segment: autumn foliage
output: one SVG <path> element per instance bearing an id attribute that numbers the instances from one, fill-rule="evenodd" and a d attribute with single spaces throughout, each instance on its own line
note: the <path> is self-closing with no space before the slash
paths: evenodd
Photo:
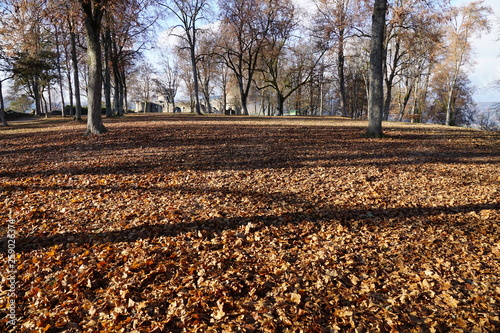
<path id="1" fill-rule="evenodd" d="M 268 118 L 153 115 L 104 120 L 109 132 L 100 136 L 82 136 L 86 126 L 57 119 L 14 125 L 0 131 L 0 207 L 2 266 L 5 272 L 7 220 L 15 220 L 17 264 L 16 328 L 7 325 L 7 282 L 3 279 L 0 301 L 0 331 L 26 332 L 498 332 L 500 328 L 500 135 L 485 132 L 435 126 L 384 123 L 386 138 L 374 139 L 363 137 L 367 123 L 331 118 Z"/>

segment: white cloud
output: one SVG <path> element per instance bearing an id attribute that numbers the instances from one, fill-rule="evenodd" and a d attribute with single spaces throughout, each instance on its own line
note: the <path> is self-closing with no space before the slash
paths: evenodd
<path id="1" fill-rule="evenodd" d="M 160 33 L 158 37 L 158 44 L 157 42 L 158 47 L 162 48 L 163 49 L 171 49 L 173 48 L 178 44 L 179 38 L 178 36 L 180 36 L 184 35 L 184 32 L 181 26 L 175 26 L 173 27 L 165 30 Z"/>

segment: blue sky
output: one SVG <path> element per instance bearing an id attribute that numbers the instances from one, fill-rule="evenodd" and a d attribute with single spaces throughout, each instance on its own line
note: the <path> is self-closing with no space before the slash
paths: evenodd
<path id="1" fill-rule="evenodd" d="M 493 82 L 500 79 L 500 0 L 484 0 L 484 3 L 490 6 L 493 10 L 490 17 L 492 28 L 489 33 L 485 33 L 479 38 L 474 39 L 473 43 L 474 53 L 474 59 L 476 63 L 470 70 L 469 76 L 472 82 L 476 87 L 477 91 L 474 95 L 475 102 L 500 102 L 500 88 L 495 90 L 491 87 Z M 451 0 L 452 5 L 458 6 L 472 2 L 470 0 Z"/>

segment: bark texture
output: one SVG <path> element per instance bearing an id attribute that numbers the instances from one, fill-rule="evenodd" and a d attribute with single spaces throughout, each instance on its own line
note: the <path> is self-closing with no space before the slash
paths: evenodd
<path id="1" fill-rule="evenodd" d="M 104 4 L 100 2 L 84 1 L 82 5 L 84 12 L 87 41 L 88 75 L 88 110 L 87 129 L 86 134 L 102 134 L 107 131 L 102 122 L 101 108 L 102 92 L 102 63 L 100 37 L 101 23 L 104 9 Z"/>
<path id="2" fill-rule="evenodd" d="M 368 112 L 368 126 L 367 135 L 370 137 L 374 137 L 379 138 L 383 136 L 382 127 L 382 122 L 384 102 L 383 83 L 384 83 L 383 72 L 383 67 L 384 55 L 383 48 L 386 14 L 387 4 L 387 0 L 375 0 L 372 18 L 371 53 L 370 54 L 370 70 Z"/>

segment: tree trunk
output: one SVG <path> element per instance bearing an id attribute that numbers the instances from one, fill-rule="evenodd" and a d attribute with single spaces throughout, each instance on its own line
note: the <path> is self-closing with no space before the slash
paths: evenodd
<path id="1" fill-rule="evenodd" d="M 35 80 L 33 83 L 33 90 L 35 102 L 35 114 L 37 115 L 41 115 L 42 111 L 41 110 L 42 104 L 41 106 L 40 90 L 38 82 L 38 78 L 35 78 Z"/>
<path id="2" fill-rule="evenodd" d="M 200 106 L 199 93 L 199 84 L 197 67 L 194 42 L 193 41 L 193 45 L 190 49 L 191 58 L 191 62 L 193 74 L 193 83 L 195 102 L 195 110 L 196 114 L 201 115 L 203 115 L 202 114 Z"/>
<path id="3" fill-rule="evenodd" d="M 285 100 L 284 96 L 280 93 L 277 93 L 277 104 L 278 112 L 279 116 L 283 116 L 284 114 L 284 104 Z"/>
<path id="4" fill-rule="evenodd" d="M 87 45 L 88 71 L 88 108 L 87 129 L 86 134 L 101 134 L 107 131 L 102 122 L 101 108 L 102 90 L 102 66 L 100 36 L 100 20 L 93 17 L 85 16 L 85 23 L 87 35 Z"/>
<path id="5" fill-rule="evenodd" d="M 74 105 L 73 92 L 71 76 L 71 74 L 69 68 L 66 74 L 67 74 L 68 85 L 69 101 L 69 115 L 73 115 L 73 109 Z"/>
<path id="6" fill-rule="evenodd" d="M 227 107 L 227 87 L 226 83 L 223 83 L 222 92 L 222 100 L 222 114 L 225 114 Z"/>
<path id="7" fill-rule="evenodd" d="M 455 125 L 454 121 L 453 106 L 453 99 L 454 87 L 454 83 L 448 93 L 447 103 L 446 110 L 446 125 L 449 126 L 453 126 Z"/>
<path id="8" fill-rule="evenodd" d="M 382 127 L 382 120 L 384 103 L 383 84 L 383 48 L 385 25 L 385 20 L 387 5 L 387 0 L 375 0 L 372 18 L 371 53 L 370 54 L 370 83 L 368 109 L 368 125 L 367 136 L 372 137 L 379 138 L 383 136 Z"/>
<path id="9" fill-rule="evenodd" d="M 403 100 L 400 104 L 399 121 L 399 122 L 403 121 L 404 116 L 406 112 L 406 108 L 410 99 L 414 87 L 414 83 L 412 82 L 407 89 L 407 90 L 403 98 Z"/>
<path id="10" fill-rule="evenodd" d="M 48 117 L 48 115 L 51 111 L 52 113 L 52 102 L 51 89 L 49 84 L 48 86 L 48 97 L 49 101 L 48 102 L 48 106 L 47 110 L 46 117 Z"/>
<path id="11" fill-rule="evenodd" d="M 60 90 L 61 100 L 62 105 L 61 110 L 63 118 L 64 117 L 66 116 L 65 109 L 64 91 L 63 84 L 63 77 L 61 67 L 61 55 L 59 41 L 59 32 L 57 28 L 56 29 L 55 37 L 56 41 L 57 62 L 58 80 Z"/>
<path id="12" fill-rule="evenodd" d="M 238 83 L 240 94 L 240 100 L 241 106 L 243 113 L 243 115 L 248 115 L 247 99 L 248 95 L 245 90 L 244 82 L 243 81 L 243 77 L 238 77 Z"/>
<path id="13" fill-rule="evenodd" d="M 4 101 L 2 87 L 2 82 L 0 79 L 0 114 L 1 126 L 5 127 L 8 126 L 7 120 L 6 119 Z"/>
<path id="14" fill-rule="evenodd" d="M 70 32 L 71 46 L 71 54 L 73 69 L 74 91 L 76 107 L 74 119 L 78 121 L 82 120 L 82 112 L 81 101 L 79 81 L 78 66 L 78 61 L 76 49 L 76 35 L 72 28 L 70 23 L 71 34 Z"/>
<path id="15" fill-rule="evenodd" d="M 126 76 L 124 72 L 122 76 L 123 77 L 123 81 L 122 85 L 123 89 L 123 112 L 120 111 L 118 115 L 120 115 L 120 116 L 127 113 L 128 109 L 128 95 L 127 91 Z"/>
<path id="16" fill-rule="evenodd" d="M 209 79 L 205 79 L 205 80 L 203 83 L 204 87 L 203 88 L 203 93 L 206 105 L 206 109 L 209 114 L 213 113 L 212 112 L 212 108 L 210 98 L 210 81 Z"/>
<path id="17" fill-rule="evenodd" d="M 106 117 L 112 117 L 113 113 L 111 101 L 111 70 L 109 65 L 110 61 L 110 54 L 111 34 L 109 28 L 105 29 L 103 45 L 104 43 L 104 91 L 105 97 Z"/>
<path id="18" fill-rule="evenodd" d="M 48 118 L 48 109 L 47 102 L 44 95 L 43 96 L 43 91 L 41 95 L 42 100 L 41 101 L 42 109 L 42 113 L 43 113 L 45 118 Z"/>
<path id="19" fill-rule="evenodd" d="M 113 107 L 114 111 L 116 114 L 120 114 L 120 108 L 121 86 L 121 81 L 119 73 L 116 71 L 120 70 L 117 68 L 118 66 L 113 65 L 114 81 L 114 88 Z"/>
<path id="20" fill-rule="evenodd" d="M 400 56 L 400 45 L 399 41 L 396 41 L 395 49 L 393 58 L 392 67 L 390 70 L 391 72 L 387 74 L 387 63 L 383 62 L 385 68 L 386 76 L 385 80 L 386 88 L 383 116 L 383 120 L 388 120 L 389 116 L 392 98 L 392 91 L 394 80 L 396 76 L 396 68 L 397 68 Z M 384 56 L 384 60 L 387 59 L 387 48 L 383 52 Z"/>
<path id="21" fill-rule="evenodd" d="M 296 96 L 296 103 L 295 107 L 298 113 L 299 112 L 301 116 L 302 114 L 302 86 L 301 86 L 297 89 Z"/>
<path id="22" fill-rule="evenodd" d="M 418 81 L 414 92 L 414 98 L 412 107 L 411 112 L 411 118 L 410 122 L 413 123 L 417 123 L 421 122 L 420 120 L 420 116 L 418 108 L 419 90 Z"/>
<path id="23" fill-rule="evenodd" d="M 386 80 L 386 87 L 384 100 L 383 109 L 383 120 L 386 121 L 389 119 L 390 109 L 391 109 L 392 95 L 393 81 L 392 79 L 390 80 Z"/>
<path id="24" fill-rule="evenodd" d="M 338 65 L 339 87 L 340 97 L 341 111 L 342 117 L 347 117 L 347 106 L 346 108 L 347 102 L 346 96 L 345 77 L 345 59 L 343 41 L 342 39 L 340 42 L 339 40 L 338 61 Z"/>

